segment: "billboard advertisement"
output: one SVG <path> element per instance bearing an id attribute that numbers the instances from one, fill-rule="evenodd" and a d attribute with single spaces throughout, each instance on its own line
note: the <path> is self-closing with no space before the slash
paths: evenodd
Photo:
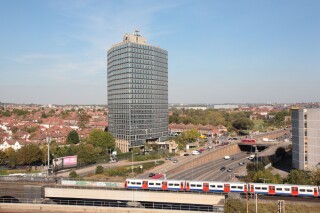
<path id="1" fill-rule="evenodd" d="M 77 155 L 73 156 L 68 156 L 57 158 L 56 157 L 53 161 L 54 170 L 56 171 L 64 169 L 69 168 L 77 167 Z"/>

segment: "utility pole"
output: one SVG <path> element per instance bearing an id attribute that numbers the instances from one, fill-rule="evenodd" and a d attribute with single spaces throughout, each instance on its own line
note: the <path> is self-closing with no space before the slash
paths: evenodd
<path id="1" fill-rule="evenodd" d="M 248 209 L 248 191 L 250 188 L 250 186 L 247 181 L 246 185 L 249 186 L 246 193 L 246 212 L 248 213 L 249 212 Z"/>
<path id="2" fill-rule="evenodd" d="M 256 209 L 256 213 L 258 213 L 258 203 L 257 202 L 258 194 L 255 194 L 255 203 Z"/>

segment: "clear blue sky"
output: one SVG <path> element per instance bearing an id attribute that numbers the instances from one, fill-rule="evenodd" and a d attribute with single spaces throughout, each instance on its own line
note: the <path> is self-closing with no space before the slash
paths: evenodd
<path id="1" fill-rule="evenodd" d="M 185 103 L 298 102 L 320 101 L 320 0 L 310 0 L 189 0 L 181 1 L 139 0 L 115 1 L 97 0 L 1 0 L 0 5 L 0 102 L 55 104 L 107 104 L 107 77 L 106 52 L 113 44 L 121 41 L 124 34 L 139 29 L 143 36 L 147 37 L 149 43 L 167 49 L 169 54 L 169 103 Z"/>

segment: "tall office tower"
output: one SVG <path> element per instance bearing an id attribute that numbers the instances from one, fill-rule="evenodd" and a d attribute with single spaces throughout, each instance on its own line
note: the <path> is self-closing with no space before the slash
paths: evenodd
<path id="1" fill-rule="evenodd" d="M 108 116 L 108 129 L 116 139 L 116 145 L 123 151 L 127 152 L 132 147 L 137 147 L 143 145 L 147 142 L 162 142 L 167 139 L 168 133 L 168 58 L 167 51 L 158 47 L 150 45 L 146 42 L 146 38 L 142 37 L 137 30 L 132 34 L 125 34 L 122 42 L 114 45 L 108 50 L 108 107 L 109 111 Z"/>
<path id="2" fill-rule="evenodd" d="M 304 170 L 311 170 L 319 166 L 320 166 L 320 109 L 315 108 L 307 109 L 304 108 L 300 109 L 293 109 L 292 112 L 292 163 L 294 168 Z"/>

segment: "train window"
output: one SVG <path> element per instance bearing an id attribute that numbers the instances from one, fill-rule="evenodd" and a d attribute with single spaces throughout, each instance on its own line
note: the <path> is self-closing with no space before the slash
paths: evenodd
<path id="1" fill-rule="evenodd" d="M 232 189 L 236 189 L 236 186 L 231 186 Z"/>
<path id="2" fill-rule="evenodd" d="M 215 185 L 210 185 L 211 188 L 215 188 Z"/>
<path id="3" fill-rule="evenodd" d="M 262 190 L 267 190 L 267 187 L 262 187 Z"/>
<path id="4" fill-rule="evenodd" d="M 193 187 L 197 186 L 194 184 L 189 185 L 192 187 Z"/>
<path id="5" fill-rule="evenodd" d="M 238 189 L 243 189 L 243 186 L 238 186 Z"/>
<path id="6" fill-rule="evenodd" d="M 284 188 L 285 191 L 290 191 L 290 189 L 288 188 Z"/>
<path id="7" fill-rule="evenodd" d="M 223 188 L 223 186 L 221 185 L 216 186 L 219 188 Z"/>
<path id="8" fill-rule="evenodd" d="M 300 192 L 305 192 L 307 190 L 303 189 L 299 189 Z"/>
<path id="9" fill-rule="evenodd" d="M 133 185 L 137 184 L 135 182 L 131 182 L 132 186 Z"/>
<path id="10" fill-rule="evenodd" d="M 130 181 L 127 181 L 128 184 L 130 184 Z"/>
<path id="11" fill-rule="evenodd" d="M 172 186 L 173 186 L 173 183 L 170 183 L 167 185 Z"/>
<path id="12" fill-rule="evenodd" d="M 282 188 L 276 188 L 277 191 L 282 191 Z"/>
<path id="13" fill-rule="evenodd" d="M 177 183 L 175 184 L 173 185 L 175 186 L 179 186 L 179 184 Z"/>
<path id="14" fill-rule="evenodd" d="M 156 185 L 162 185 L 160 183 L 156 183 Z"/>
<path id="15" fill-rule="evenodd" d="M 197 187 L 201 187 L 202 185 L 201 184 L 197 184 Z"/>
<path id="16" fill-rule="evenodd" d="M 262 188 L 260 187 L 255 187 L 256 190 L 260 190 Z"/>
<path id="17" fill-rule="evenodd" d="M 149 183 L 149 185 L 154 185 L 154 183 Z"/>
<path id="18" fill-rule="evenodd" d="M 137 182 L 137 185 L 141 185 L 141 182 Z"/>
<path id="19" fill-rule="evenodd" d="M 311 189 L 307 189 L 307 192 L 313 192 L 313 190 Z"/>

